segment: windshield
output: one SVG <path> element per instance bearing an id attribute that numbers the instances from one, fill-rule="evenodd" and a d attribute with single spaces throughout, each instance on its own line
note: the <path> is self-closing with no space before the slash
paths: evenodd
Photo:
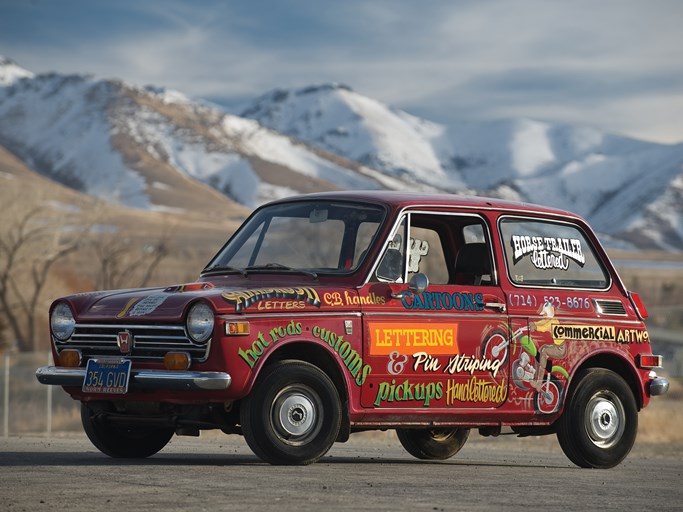
<path id="1" fill-rule="evenodd" d="M 372 243 L 386 214 L 384 208 L 375 205 L 334 201 L 301 201 L 290 203 L 272 205 L 259 210 L 245 223 L 231 240 L 208 265 L 205 271 L 284 271 L 293 270 L 315 272 L 350 272 L 357 269 Z"/>

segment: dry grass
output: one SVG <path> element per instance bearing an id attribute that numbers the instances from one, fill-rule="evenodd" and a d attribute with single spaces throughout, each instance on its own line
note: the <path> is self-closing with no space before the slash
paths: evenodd
<path id="1" fill-rule="evenodd" d="M 616 264 L 619 274 L 628 289 L 638 293 L 642 298 L 650 315 L 647 325 L 676 330 L 683 330 L 683 253 L 656 251 L 638 252 L 610 251 L 610 257 Z M 624 265 L 619 264 L 619 260 L 631 263 L 640 261 L 656 263 L 655 265 L 645 264 L 636 266 L 632 264 Z"/>
<path id="2" fill-rule="evenodd" d="M 654 397 L 648 406 L 639 415 L 639 429 L 638 438 L 639 442 L 658 444 L 683 444 L 683 429 L 679 426 L 683 425 L 683 385 L 680 380 L 670 379 L 671 383 L 669 393 L 661 397 Z"/>

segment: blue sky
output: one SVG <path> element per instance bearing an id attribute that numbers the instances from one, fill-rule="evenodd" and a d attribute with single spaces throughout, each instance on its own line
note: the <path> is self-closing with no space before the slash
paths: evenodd
<path id="1" fill-rule="evenodd" d="M 522 117 L 581 124 L 658 142 L 683 142 L 683 2 L 679 0 L 461 0 L 346 0 L 333 2 L 320 0 L 202 0 L 0 0 L 0 52 L 33 72 L 89 73 L 99 77 L 119 78 L 138 85 L 153 84 L 177 89 L 188 95 L 212 100 L 233 108 L 272 89 L 339 82 L 387 104 L 436 121 Z"/>

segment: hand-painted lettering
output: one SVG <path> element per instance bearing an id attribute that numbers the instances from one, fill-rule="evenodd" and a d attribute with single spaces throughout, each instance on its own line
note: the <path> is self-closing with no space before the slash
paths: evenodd
<path id="1" fill-rule="evenodd" d="M 302 332 L 302 324 L 293 320 L 289 324 L 282 326 L 274 327 L 269 333 L 269 341 L 262 332 L 259 332 L 256 339 L 252 343 L 248 349 L 238 348 L 238 355 L 252 368 L 270 345 L 276 343 L 285 337 L 300 335 Z"/>
<path id="2" fill-rule="evenodd" d="M 328 292 L 323 295 L 324 303 L 330 306 L 349 306 L 372 305 L 384 305 L 386 302 L 386 298 L 371 292 L 367 295 L 361 295 L 344 290 L 343 294 L 340 292 Z"/>
<path id="3" fill-rule="evenodd" d="M 448 373 L 452 375 L 458 373 L 468 373 L 471 375 L 477 372 L 490 372 L 495 379 L 503 361 L 495 358 L 494 360 L 456 354 L 450 358 L 444 370 L 444 373 Z"/>
<path id="4" fill-rule="evenodd" d="M 441 292 L 424 292 L 418 295 L 408 292 L 402 297 L 402 303 L 405 309 L 436 310 L 475 311 L 481 311 L 485 309 L 485 301 L 481 293 Z"/>
<path id="5" fill-rule="evenodd" d="M 554 325 L 552 329 L 553 338 L 558 339 L 587 340 L 608 341 L 620 343 L 650 343 L 649 333 L 643 329 L 631 329 L 619 328 L 614 326 L 586 325 L 568 325 Z"/>
<path id="6" fill-rule="evenodd" d="M 308 287 L 302 287 L 300 288 L 274 288 L 247 290 L 232 292 L 224 292 L 222 295 L 223 299 L 230 303 L 235 305 L 235 310 L 239 312 L 255 303 L 268 299 L 285 299 L 302 300 L 307 304 L 320 308 L 321 302 L 316 290 Z"/>
<path id="7" fill-rule="evenodd" d="M 500 404 L 504 402 L 507 396 L 507 384 L 504 379 L 499 383 L 494 382 L 487 380 L 483 380 L 473 376 L 468 381 L 464 382 L 457 380 L 448 380 L 446 388 L 446 401 L 447 405 L 452 405 L 456 402 L 485 403 Z"/>
<path id="8" fill-rule="evenodd" d="M 306 305 L 306 301 L 275 301 L 268 300 L 259 302 L 257 309 L 260 311 L 269 311 L 273 310 L 277 311 L 288 310 L 301 309 L 305 309 Z"/>
<path id="9" fill-rule="evenodd" d="M 343 335 L 341 335 L 328 329 L 318 326 L 314 326 L 311 332 L 314 337 L 327 343 L 338 355 L 342 360 L 344 364 L 354 378 L 355 383 L 361 387 L 371 372 L 371 366 L 364 364 L 361 356 L 355 349 L 351 348 L 351 344 L 343 339 Z"/>
<path id="10" fill-rule="evenodd" d="M 412 383 L 407 379 L 402 382 L 397 384 L 394 378 L 389 382 L 381 382 L 378 387 L 376 398 L 374 405 L 379 406 L 384 403 L 401 402 L 419 402 L 424 407 L 429 407 L 431 401 L 441 399 L 443 395 L 443 385 L 441 382 L 417 383 Z"/>
<path id="11" fill-rule="evenodd" d="M 440 363 L 438 359 L 425 352 L 420 352 L 413 354 L 414 361 L 413 364 L 413 371 L 416 371 L 421 368 L 422 371 L 427 372 L 437 372 L 441 367 Z"/>
<path id="12" fill-rule="evenodd" d="M 388 355 L 395 350 L 401 353 L 412 353 L 414 348 L 423 348 L 432 354 L 458 354 L 457 334 L 458 324 L 447 323 L 431 324 L 427 327 L 418 327 L 412 324 L 400 324 L 393 322 L 369 322 L 370 342 L 370 355 Z"/>
<path id="13" fill-rule="evenodd" d="M 532 263 L 537 269 L 557 269 L 566 271 L 569 266 L 570 260 L 576 262 L 579 266 L 583 267 L 586 261 L 582 249 L 580 240 L 558 237 L 548 237 L 521 235 L 512 235 L 511 244 L 513 251 L 513 260 L 515 264 L 521 260 L 524 256 L 529 256 Z"/>

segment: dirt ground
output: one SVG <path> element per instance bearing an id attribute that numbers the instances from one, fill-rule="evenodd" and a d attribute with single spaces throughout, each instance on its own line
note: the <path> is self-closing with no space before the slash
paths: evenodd
<path id="1" fill-rule="evenodd" d="M 639 415 L 639 427 L 637 443 L 649 446 L 655 451 L 673 449 L 677 447 L 679 453 L 683 456 L 683 416 L 683 384 L 680 380 L 670 379 L 670 388 L 667 395 L 653 398 L 648 406 Z"/>

